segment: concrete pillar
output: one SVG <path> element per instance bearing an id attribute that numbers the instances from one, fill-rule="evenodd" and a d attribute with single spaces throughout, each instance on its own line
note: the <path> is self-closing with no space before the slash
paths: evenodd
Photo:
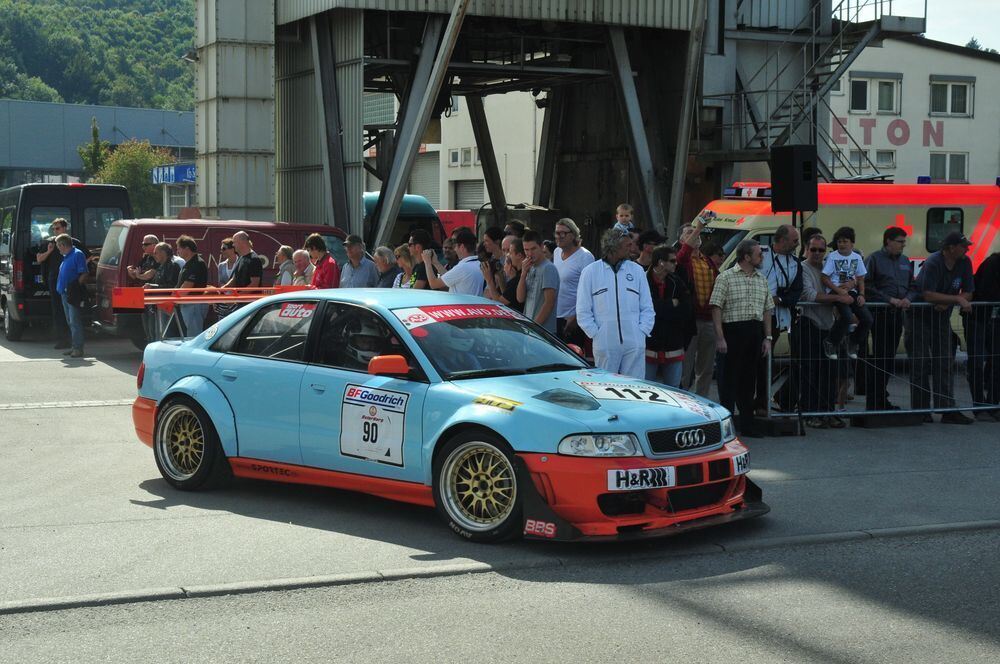
<path id="1" fill-rule="evenodd" d="M 198 54 L 195 109 L 198 192 L 198 205 L 204 216 L 231 219 L 274 220 L 274 152 L 275 148 L 274 71 L 274 0 L 245 0 L 241 2 L 226 2 L 218 0 L 196 0 L 196 47 Z"/>

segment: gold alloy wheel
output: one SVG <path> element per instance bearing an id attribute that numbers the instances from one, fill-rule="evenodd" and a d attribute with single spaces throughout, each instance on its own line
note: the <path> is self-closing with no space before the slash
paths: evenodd
<path id="1" fill-rule="evenodd" d="M 499 449 L 485 442 L 472 441 L 461 445 L 451 453 L 446 461 L 442 472 L 443 478 L 444 506 L 449 515 L 464 528 L 471 531 L 486 531 L 501 525 L 512 512 L 516 503 L 517 492 L 515 471 L 507 457 Z"/>
<path id="2" fill-rule="evenodd" d="M 175 480 L 186 480 L 193 476 L 201 466 L 205 450 L 205 434 L 197 415 L 188 407 L 182 404 L 175 404 L 167 409 L 163 423 L 159 430 L 157 444 L 164 467 Z"/>

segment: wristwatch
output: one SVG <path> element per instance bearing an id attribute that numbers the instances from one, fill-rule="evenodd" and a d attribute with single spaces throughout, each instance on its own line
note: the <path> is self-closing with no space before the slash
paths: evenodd
<path id="1" fill-rule="evenodd" d="M 766 335 L 765 340 L 772 341 L 774 340 L 774 337 L 772 336 L 767 336 Z"/>

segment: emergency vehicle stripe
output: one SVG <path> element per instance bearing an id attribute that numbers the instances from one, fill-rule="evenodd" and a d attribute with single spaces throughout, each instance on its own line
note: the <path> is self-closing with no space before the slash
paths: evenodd
<path id="1" fill-rule="evenodd" d="M 972 261 L 974 269 L 978 267 L 987 256 L 1000 228 L 1000 207 L 994 205 L 986 208 L 977 223 L 976 231 L 970 239 L 974 246 Z M 981 238 L 976 238 L 977 233 Z"/>

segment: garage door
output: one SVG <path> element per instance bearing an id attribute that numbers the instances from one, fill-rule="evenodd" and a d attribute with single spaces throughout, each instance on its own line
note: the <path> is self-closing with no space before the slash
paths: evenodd
<path id="1" fill-rule="evenodd" d="M 485 185 L 483 180 L 459 180 L 455 182 L 455 209 L 463 209 L 476 210 L 484 204 L 485 200 Z"/>
<path id="2" fill-rule="evenodd" d="M 436 210 L 440 207 L 440 166 L 439 157 L 440 153 L 435 151 L 417 155 L 411 175 L 408 189 L 408 193 L 424 196 Z"/>

